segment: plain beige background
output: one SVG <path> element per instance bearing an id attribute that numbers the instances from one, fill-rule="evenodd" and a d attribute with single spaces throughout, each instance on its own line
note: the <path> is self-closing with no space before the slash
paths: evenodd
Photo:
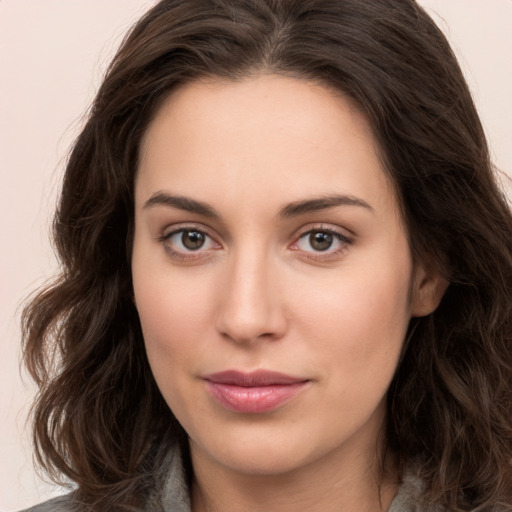
<path id="1" fill-rule="evenodd" d="M 154 0 L 0 0 L 0 244 L 0 512 L 16 510 L 56 494 L 60 491 L 39 480 L 33 471 L 32 454 L 25 424 L 27 414 L 34 391 L 29 379 L 19 371 L 19 304 L 23 297 L 52 274 L 56 266 L 48 239 L 50 220 L 67 151 L 81 124 L 81 117 L 92 99 L 106 65 L 128 27 L 152 4 Z M 511 66 L 512 40 L 512 0 L 421 0 L 452 42 L 471 87 L 489 139 L 495 163 L 504 170 L 512 173 L 512 70 Z M 505 186 L 512 192 L 511 182 Z"/>

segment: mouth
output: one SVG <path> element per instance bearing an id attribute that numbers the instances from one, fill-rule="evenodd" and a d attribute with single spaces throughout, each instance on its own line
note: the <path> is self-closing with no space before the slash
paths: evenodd
<path id="1" fill-rule="evenodd" d="M 211 374 L 204 377 L 206 388 L 212 397 L 222 406 L 232 411 L 243 413 L 262 413 L 274 410 L 291 400 L 307 386 L 310 380 L 291 376 L 277 372 L 263 370 L 247 373 L 234 370 L 230 370 L 222 372 Z"/>

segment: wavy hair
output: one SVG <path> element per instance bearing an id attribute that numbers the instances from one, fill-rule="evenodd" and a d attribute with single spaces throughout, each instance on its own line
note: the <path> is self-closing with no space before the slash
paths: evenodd
<path id="1" fill-rule="evenodd" d="M 429 16 L 412 0 L 164 0 L 155 5 L 129 32 L 107 71 L 84 126 L 70 153 L 54 225 L 54 238 L 62 270 L 56 280 L 31 299 L 23 314 L 24 361 L 40 388 L 33 412 L 36 455 L 40 464 L 53 478 L 62 475 L 77 483 L 76 498 L 83 504 L 113 511 L 142 505 L 152 486 L 161 444 L 183 440 L 183 431 L 159 393 L 147 360 L 137 312 L 133 303 L 130 265 L 133 223 L 134 183 L 141 139 L 161 102 L 179 85 L 210 76 L 237 80 L 262 71 L 315 81 L 353 99 L 370 121 L 378 138 L 385 167 L 396 188 L 414 258 L 436 265 L 451 283 L 438 309 L 428 317 L 413 319 L 402 358 L 388 394 L 386 445 L 397 456 L 400 472 L 414 461 L 425 484 L 424 498 L 454 511 L 512 510 L 512 216 L 506 200 L 498 188 L 485 137 L 469 91 L 449 44 Z"/>

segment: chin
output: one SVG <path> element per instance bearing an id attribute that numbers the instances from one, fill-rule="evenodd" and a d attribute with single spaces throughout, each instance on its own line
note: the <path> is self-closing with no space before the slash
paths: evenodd
<path id="1" fill-rule="evenodd" d="M 275 476 L 289 474 L 306 465 L 310 462 L 306 454 L 301 453 L 294 447 L 280 447 L 269 445 L 268 443 L 264 446 L 259 445 L 252 447 L 238 447 L 235 443 L 227 449 L 211 456 L 217 457 L 217 462 L 228 469 L 240 475 L 255 476 Z"/>
<path id="2" fill-rule="evenodd" d="M 275 428 L 266 428 L 262 425 L 237 432 L 224 432 L 217 439 L 212 435 L 203 443 L 198 443 L 191 439 L 191 451 L 194 458 L 194 450 L 199 457 L 206 455 L 210 460 L 223 467 L 240 475 L 265 476 L 289 475 L 318 461 L 334 455 L 342 447 L 338 444 L 340 439 L 334 440 L 328 436 L 315 438 L 308 431 L 294 432 L 292 428 L 287 428 L 280 431 Z"/>

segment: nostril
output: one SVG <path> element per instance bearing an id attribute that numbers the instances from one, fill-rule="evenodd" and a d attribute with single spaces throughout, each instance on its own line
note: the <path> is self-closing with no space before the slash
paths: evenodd
<path id="1" fill-rule="evenodd" d="M 245 343 L 249 344 L 264 341 L 271 341 L 281 338 L 285 330 L 283 327 L 284 323 L 268 317 L 266 318 L 254 319 L 251 323 L 250 321 L 242 322 L 238 322 L 221 319 L 217 322 L 217 330 L 223 339 L 238 343 Z"/>

